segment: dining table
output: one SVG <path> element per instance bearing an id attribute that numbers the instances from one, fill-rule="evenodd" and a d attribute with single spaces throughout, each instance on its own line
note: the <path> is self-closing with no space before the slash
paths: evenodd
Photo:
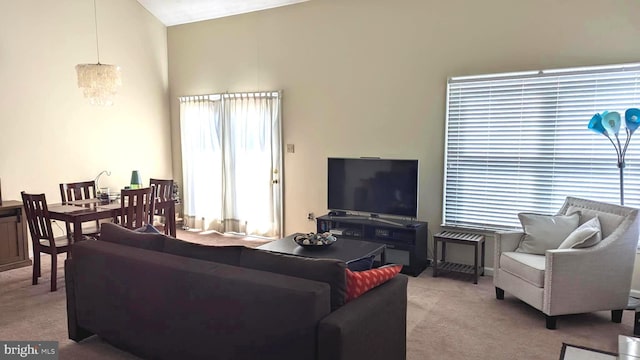
<path id="1" fill-rule="evenodd" d="M 67 223 L 73 224 L 73 236 L 69 239 L 74 243 L 83 240 L 83 236 L 82 231 L 74 231 L 77 229 L 82 229 L 82 223 L 90 221 L 109 219 L 115 219 L 121 214 L 121 204 L 119 200 L 110 201 L 97 198 L 92 198 L 88 199 L 76 200 L 63 203 L 57 203 L 49 205 L 48 209 L 51 219 L 63 221 Z M 155 204 L 156 209 L 164 209 L 167 215 L 165 220 L 167 229 L 166 233 L 174 237 L 176 236 L 175 213 L 175 200 L 166 200 L 164 201 L 157 201 Z"/>

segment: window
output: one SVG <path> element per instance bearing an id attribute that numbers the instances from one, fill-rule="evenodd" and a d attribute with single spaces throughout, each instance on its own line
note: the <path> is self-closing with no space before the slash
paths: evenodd
<path id="1" fill-rule="evenodd" d="M 640 63 L 627 65 L 541 71 L 451 78 L 448 82 L 443 217 L 443 225 L 477 228 L 504 229 L 520 227 L 517 212 L 554 213 L 560 208 L 566 196 L 575 196 L 619 204 L 619 173 L 616 154 L 612 144 L 602 135 L 586 128 L 593 115 L 605 111 L 619 111 L 623 117 L 626 109 L 640 106 Z M 640 132 L 632 137 L 626 155 L 624 174 L 625 205 L 640 207 Z M 626 139 L 623 129 L 620 133 L 621 142 Z"/>

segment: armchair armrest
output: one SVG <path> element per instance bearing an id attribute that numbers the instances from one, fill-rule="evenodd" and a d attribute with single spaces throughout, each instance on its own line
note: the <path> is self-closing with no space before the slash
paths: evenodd
<path id="1" fill-rule="evenodd" d="M 525 232 L 519 231 L 499 231 L 494 234 L 495 241 L 494 248 L 494 265 L 493 282 L 496 287 L 501 287 L 499 278 L 500 278 L 499 270 L 500 268 L 500 257 L 503 252 L 511 252 L 516 250 L 524 233 Z"/>
<path id="2" fill-rule="evenodd" d="M 519 231 L 510 231 L 508 232 L 495 232 L 495 254 L 498 255 L 503 252 L 510 252 L 514 251 L 519 245 L 521 239 L 525 232 Z"/>
<path id="3" fill-rule="evenodd" d="M 579 313 L 603 310 L 624 309 L 627 303 L 630 289 L 633 269 L 629 264 L 633 264 L 635 256 L 635 251 L 630 253 L 623 248 L 612 246 L 596 246 L 590 248 L 580 249 L 561 249 L 547 250 L 546 254 L 545 275 L 544 283 L 545 287 L 543 303 L 543 312 L 548 315 Z M 575 302 L 578 297 L 581 301 Z"/>
<path id="4" fill-rule="evenodd" d="M 365 359 L 369 360 L 398 359 L 405 359 L 406 355 L 407 278 L 404 274 L 397 276 L 332 312 L 320 321 L 318 331 L 318 360 L 327 360 Z"/>

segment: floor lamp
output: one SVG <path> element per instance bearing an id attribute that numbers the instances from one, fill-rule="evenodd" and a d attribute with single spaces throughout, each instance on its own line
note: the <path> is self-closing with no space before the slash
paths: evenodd
<path id="1" fill-rule="evenodd" d="M 622 147 L 619 136 L 619 132 L 621 124 L 621 118 L 619 113 L 614 111 L 612 112 L 605 111 L 601 114 L 598 113 L 593 116 L 589 123 L 588 128 L 607 137 L 614 147 L 617 155 L 617 165 L 619 169 L 620 182 L 620 204 L 624 206 L 624 178 L 625 156 L 628 145 L 631 137 L 635 131 L 640 125 L 640 109 L 634 108 L 626 109 L 625 116 L 625 125 L 626 139 Z M 640 304 L 640 300 L 629 296 L 627 309 L 637 308 Z"/>
<path id="2" fill-rule="evenodd" d="M 625 157 L 626 153 L 631 137 L 635 131 L 640 125 L 640 109 L 634 108 L 626 109 L 625 116 L 625 126 L 626 137 L 623 146 L 620 140 L 619 134 L 621 125 L 621 117 L 619 113 L 614 111 L 605 111 L 601 114 L 598 113 L 593 116 L 588 125 L 588 128 L 597 133 L 604 135 L 612 144 L 616 150 L 617 158 L 617 167 L 619 168 L 620 204 L 624 206 L 624 179 Z"/>

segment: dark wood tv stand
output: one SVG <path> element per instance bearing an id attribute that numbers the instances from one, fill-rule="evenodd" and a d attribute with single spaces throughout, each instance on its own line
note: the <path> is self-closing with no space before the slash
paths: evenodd
<path id="1" fill-rule="evenodd" d="M 340 239 L 355 239 L 382 243 L 386 244 L 386 263 L 399 263 L 403 265 L 403 272 L 417 277 L 429 264 L 427 257 L 427 248 L 428 226 L 426 222 L 353 215 L 337 216 L 324 215 L 317 218 L 317 232 L 327 232 L 333 230 L 334 233 L 342 231 L 342 234 L 335 234 Z"/>

